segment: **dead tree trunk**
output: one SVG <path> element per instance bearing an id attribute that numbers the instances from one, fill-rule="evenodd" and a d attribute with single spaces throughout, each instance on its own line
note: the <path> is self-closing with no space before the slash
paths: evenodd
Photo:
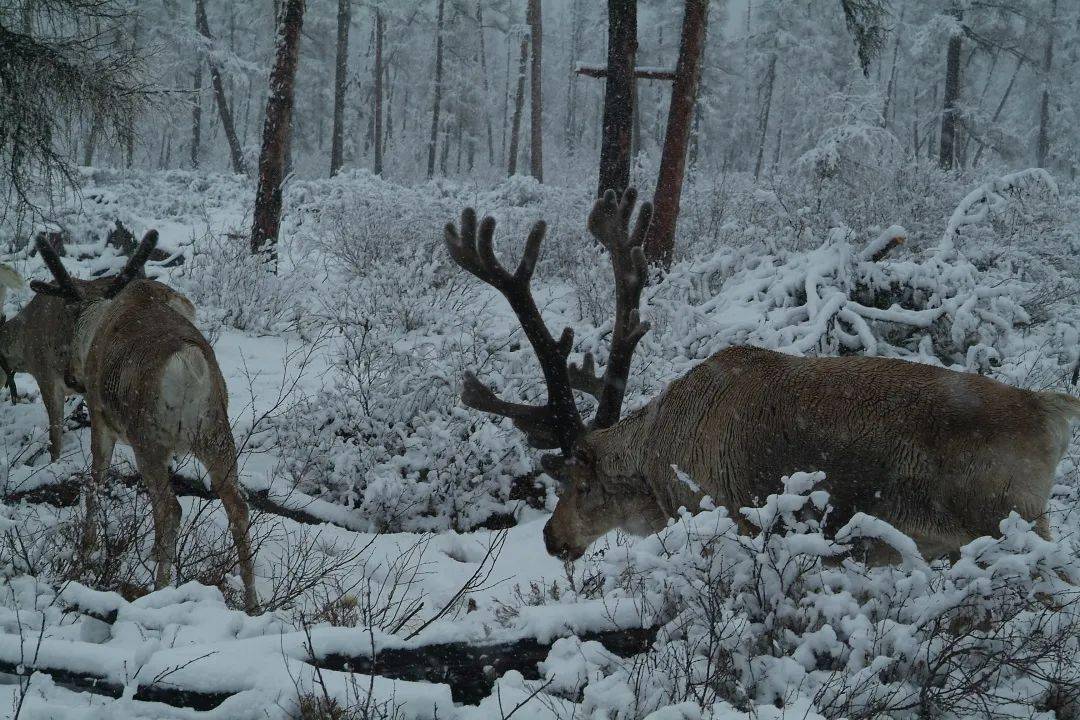
<path id="1" fill-rule="evenodd" d="M 754 174 L 755 182 L 759 179 L 763 164 L 763 158 L 767 137 L 768 126 L 775 83 L 777 56 L 774 52 L 770 59 L 765 81 L 765 100 L 760 117 L 759 137 Z"/>
<path id="2" fill-rule="evenodd" d="M 383 50 L 384 20 L 380 7 L 375 7 L 375 48 L 373 88 L 375 97 L 373 121 L 374 125 L 373 174 L 380 175 L 383 170 L 383 98 L 384 92 L 383 85 L 384 81 Z"/>
<path id="3" fill-rule="evenodd" d="M 437 0 L 436 54 L 432 119 L 428 151 L 427 178 L 434 176 L 436 160 L 436 148 L 439 132 L 439 120 L 442 90 L 443 52 L 443 38 L 444 0 Z"/>
<path id="4" fill-rule="evenodd" d="M 530 172 L 539 182 L 543 182 L 543 162 L 542 83 L 542 19 L 541 0 L 528 0 L 527 11 L 527 22 L 529 26 L 532 46 L 530 73 L 530 133 L 531 137 L 530 156 Z"/>
<path id="5" fill-rule="evenodd" d="M 306 0 L 284 0 L 280 22 L 278 24 L 275 63 L 271 72 L 259 164 L 259 177 L 250 245 L 253 253 L 268 252 L 271 265 L 276 268 L 276 247 L 279 230 L 285 163 L 292 113 L 295 76 L 299 52 L 299 45 Z"/>
<path id="6" fill-rule="evenodd" d="M 1049 152 L 1050 106 L 1050 78 L 1053 62 L 1054 38 L 1057 10 L 1057 0 L 1051 0 L 1051 10 L 1043 66 L 1043 89 L 1040 107 L 1040 121 L 1037 145 L 1037 158 L 1036 163 L 1038 167 L 1045 167 Z"/>
<path id="7" fill-rule="evenodd" d="M 331 177 L 339 172 L 343 164 L 344 115 L 348 69 L 348 48 L 351 17 L 351 0 L 338 0 L 335 77 L 335 88 L 331 150 L 330 173 Z"/>
<path id="8" fill-rule="evenodd" d="M 201 63 L 197 63 L 193 78 L 192 117 L 192 136 L 190 152 L 190 161 L 193 169 L 198 169 L 199 165 L 200 148 L 201 140 L 201 90 L 202 72 Z"/>
<path id="9" fill-rule="evenodd" d="M 645 244 L 646 257 L 651 262 L 662 264 L 665 268 L 670 266 L 685 171 L 688 144 L 700 77 L 708 12 L 708 0 L 686 0 L 680 43 L 669 107 L 665 137 L 654 200 L 654 213 Z"/>
<path id="10" fill-rule="evenodd" d="M 608 0 L 608 48 L 598 186 L 598 197 L 610 188 L 620 193 L 628 187 L 630 182 L 631 142 L 633 115 L 633 85 L 635 81 L 635 61 L 637 46 L 637 0 Z"/>
<path id="11" fill-rule="evenodd" d="M 246 174 L 246 167 L 244 163 L 241 146 L 235 130 L 232 114 L 229 107 L 222 78 L 215 62 L 208 56 L 207 61 L 219 114 L 222 125 L 229 147 L 232 166 L 234 173 L 241 174 Z M 209 28 L 205 6 L 205 0 L 195 0 L 195 19 L 198 32 L 212 44 L 213 40 Z"/>
<path id="12" fill-rule="evenodd" d="M 958 125 L 957 108 L 960 92 L 961 35 L 957 34 L 950 38 L 948 46 L 940 138 L 939 163 L 943 169 L 953 169 L 955 161 L 955 149 L 957 125 Z M 959 18 L 959 10 L 955 10 L 955 14 Z"/>
<path id="13" fill-rule="evenodd" d="M 516 89 L 514 110 L 510 136 L 510 144 L 508 154 L 508 176 L 514 176 L 517 171 L 517 160 L 520 137 L 520 128 L 524 102 L 524 90 L 528 52 L 528 35 L 523 35 L 520 48 L 519 71 Z"/>

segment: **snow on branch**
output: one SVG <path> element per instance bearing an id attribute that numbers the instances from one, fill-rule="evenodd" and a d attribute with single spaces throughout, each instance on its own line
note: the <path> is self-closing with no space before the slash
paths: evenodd
<path id="1" fill-rule="evenodd" d="M 963 227 L 987 222 L 992 216 L 1005 210 L 1009 204 L 1007 193 L 1018 194 L 1022 192 L 1033 192 L 1040 189 L 1054 197 L 1059 193 L 1055 179 L 1043 168 L 1030 168 L 1002 176 L 984 183 L 972 190 L 959 204 L 949 219 L 942 241 L 942 246 L 951 250 Z"/>

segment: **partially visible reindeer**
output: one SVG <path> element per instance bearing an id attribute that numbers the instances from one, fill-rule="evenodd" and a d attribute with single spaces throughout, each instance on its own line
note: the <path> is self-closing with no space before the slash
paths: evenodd
<path id="1" fill-rule="evenodd" d="M 9 382 L 12 373 L 23 372 L 35 377 L 47 413 L 49 428 L 49 451 L 52 462 L 59 460 L 62 448 L 65 397 L 82 392 L 68 371 L 71 345 L 74 334 L 73 317 L 64 310 L 65 301 L 58 297 L 38 294 L 18 314 L 0 324 L 0 369 L 6 377 L 4 384 Z M 194 306 L 184 295 L 162 284 L 154 282 L 154 292 L 175 310 L 193 322 L 195 315 Z M 113 276 L 86 281 L 76 280 L 89 296 L 102 293 L 116 280 Z M 0 282 L 12 288 L 21 287 L 22 279 L 12 268 L 0 266 L 7 273 L 0 273 Z M 144 260 L 135 264 L 129 263 L 125 271 L 134 275 L 141 271 Z"/>
<path id="2" fill-rule="evenodd" d="M 608 361 L 602 378 L 595 374 L 593 357 L 586 355 L 581 366 L 567 363 L 574 337 L 569 327 L 555 341 L 532 298 L 530 283 L 545 232 L 542 220 L 533 227 L 516 271 L 502 267 L 493 250 L 494 219 L 486 216 L 478 228 L 474 210 L 463 211 L 460 231 L 449 223 L 444 231 L 447 248 L 457 264 L 505 296 L 534 349 L 547 384 L 547 405 L 536 406 L 503 401 L 471 374 L 465 375 L 462 402 L 473 409 L 512 419 L 533 447 L 562 450 L 541 460 L 548 473 L 560 481 L 559 500 L 543 534 L 548 552 L 571 560 L 581 556 L 593 540 L 616 527 L 641 535 L 661 529 L 680 507 L 697 508 L 704 492 L 739 519 L 739 509 L 777 490 L 781 476 L 800 470 L 824 470 L 838 523 L 861 511 L 881 517 L 912 537 L 926 558 L 953 552 L 976 536 L 995 533 L 1000 519 L 1014 509 L 1048 537 L 1045 510 L 1055 471 L 1070 439 L 1070 421 L 1080 415 L 1080 400 L 1064 394 L 1017 389 L 988 378 L 900 360 L 869 357 L 798 357 L 752 347 L 732 347 L 715 354 L 669 385 L 658 397 L 619 421 L 632 353 L 649 326 L 640 320 L 638 305 L 648 270 L 642 248 L 651 217 L 651 205 L 643 204 L 632 233 L 629 226 L 637 195 L 630 189 L 619 199 L 611 190 L 595 203 L 587 221 L 590 232 L 607 248 L 614 272 L 616 307 Z M 574 389 L 595 396 L 599 408 L 587 427 L 575 405 Z M 871 562 L 885 562 L 890 554 L 874 549 Z M 686 473 L 699 487 L 680 479 L 675 468 Z"/>
<path id="3" fill-rule="evenodd" d="M 207 468 L 213 490 L 223 503 L 238 556 L 247 610 L 256 610 L 256 600 L 248 510 L 237 481 L 236 450 L 227 414 L 227 389 L 212 348 L 184 311 L 178 311 L 175 293 L 159 283 L 134 278 L 157 244 L 157 232 L 148 232 L 122 272 L 107 281 L 82 281 L 71 278 L 55 252 L 43 241 L 36 244 L 56 283 L 33 281 L 30 288 L 41 295 L 59 298 L 73 332 L 68 359 L 69 385 L 83 388 L 90 416 L 93 487 L 87 495 L 87 537 L 96 537 L 96 495 L 105 481 L 116 441 L 132 446 L 138 468 L 151 500 L 155 532 L 153 555 L 156 562 L 155 581 L 158 588 L 168 585 L 172 579 L 181 509 L 170 483 L 169 463 L 174 455 L 190 452 Z"/>

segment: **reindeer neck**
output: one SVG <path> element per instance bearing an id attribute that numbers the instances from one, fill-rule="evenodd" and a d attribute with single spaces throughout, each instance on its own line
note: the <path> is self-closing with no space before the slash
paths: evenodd
<path id="1" fill-rule="evenodd" d="M 643 463 L 647 446 L 651 415 L 649 411 L 651 403 L 628 415 L 611 427 L 591 431 L 587 436 L 587 441 L 596 458 L 596 471 L 612 483 L 633 483 L 635 479 L 641 477 Z"/>

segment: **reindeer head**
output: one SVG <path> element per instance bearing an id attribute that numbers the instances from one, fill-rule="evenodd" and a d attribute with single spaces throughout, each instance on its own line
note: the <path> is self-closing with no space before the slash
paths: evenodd
<path id="1" fill-rule="evenodd" d="M 35 240 L 37 249 L 54 278 L 54 283 L 32 280 L 29 287 L 36 293 L 58 297 L 64 300 L 67 307 L 76 317 L 91 303 L 115 298 L 130 282 L 138 277 L 157 244 L 158 234 L 156 230 L 149 230 L 119 274 L 113 277 L 94 280 L 84 280 L 72 278 L 51 246 L 41 236 Z"/>
<path id="2" fill-rule="evenodd" d="M 158 235 L 157 230 L 149 230 L 119 274 L 115 276 L 90 280 L 82 280 L 71 277 L 55 252 L 40 235 L 36 241 L 37 248 L 56 283 L 33 280 L 30 284 L 32 290 L 37 293 L 61 298 L 72 325 L 77 328 L 87 308 L 98 303 L 108 302 L 116 297 L 135 279 L 141 274 L 143 266 L 156 246 Z M 65 381 L 69 387 L 82 390 L 82 361 L 80 353 L 72 351 L 69 355 L 65 372 Z"/>
<path id="3" fill-rule="evenodd" d="M 559 499 L 554 515 L 544 529 L 545 544 L 550 554 L 573 559 L 581 555 L 589 543 L 610 529 L 634 523 L 630 508 L 636 499 L 609 492 L 610 488 L 599 475 L 595 455 L 589 451 L 589 435 L 596 430 L 610 427 L 619 421 L 633 351 L 649 325 L 641 321 L 638 308 L 648 272 L 642 245 L 652 216 L 651 204 L 643 203 L 632 233 L 629 226 L 636 202 L 636 191 L 629 189 L 619 198 L 610 190 L 594 204 L 587 223 L 590 231 L 609 252 L 615 283 L 616 304 L 609 357 L 602 377 L 595 373 L 595 359 L 588 353 L 579 367 L 567 361 L 573 346 L 573 330 L 565 327 L 558 340 L 551 335 L 532 296 L 530 285 L 546 230 L 543 220 L 535 223 L 526 241 L 524 252 L 515 272 L 509 272 L 496 258 L 493 247 L 495 220 L 486 216 L 477 227 L 476 212 L 469 207 L 462 213 L 460 233 L 452 223 L 445 227 L 445 240 L 451 256 L 459 266 L 499 291 L 510 304 L 538 358 L 547 387 L 548 403 L 538 406 L 504 401 L 469 372 L 464 376 L 462 402 L 471 408 L 511 419 L 533 447 L 544 449 L 560 448 L 561 454 L 544 456 L 544 469 L 560 482 Z M 574 389 L 592 395 L 598 403 L 595 417 L 586 427 L 574 400 Z"/>

